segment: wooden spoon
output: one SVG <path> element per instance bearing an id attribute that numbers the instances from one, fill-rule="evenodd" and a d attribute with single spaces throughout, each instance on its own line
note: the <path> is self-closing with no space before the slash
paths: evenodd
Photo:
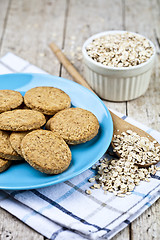
<path id="1" fill-rule="evenodd" d="M 113 137 L 111 143 L 114 149 L 114 147 L 115 147 L 113 142 L 114 138 L 114 135 L 119 135 L 123 132 L 125 132 L 128 130 L 132 130 L 132 131 L 137 133 L 138 135 L 142 137 L 146 137 L 151 141 L 156 141 L 153 137 L 144 131 L 133 125 L 127 122 L 120 118 L 112 112 L 110 111 L 111 116 L 113 121 Z M 76 82 L 84 86 L 96 94 L 91 88 L 85 80 L 79 73 L 71 63 L 57 46 L 52 42 L 49 46 L 58 59 L 63 65 L 73 78 Z M 156 163 L 152 163 L 143 165 L 138 163 L 134 163 L 138 166 L 141 167 L 148 167 L 159 162 L 158 160 Z M 159 146 L 160 144 L 156 142 L 155 146 Z M 116 151 L 117 156 L 119 156 L 120 158 L 120 156 Z"/>
<path id="2" fill-rule="evenodd" d="M 125 121 L 116 115 L 112 112 L 110 111 L 111 116 L 113 121 L 113 135 L 111 143 L 114 149 L 115 147 L 113 140 L 115 140 L 114 134 L 115 135 L 121 135 L 122 132 L 127 132 L 125 131 L 130 130 L 137 133 L 139 136 L 148 138 L 151 142 L 156 141 L 157 143 L 154 144 L 155 147 L 160 146 L 160 145 L 153 137 L 141 129 Z M 134 164 L 140 167 L 149 167 L 149 166 L 157 164 L 160 161 L 158 161 L 154 163 L 144 164 L 136 163 Z M 117 152 L 115 152 L 118 157 L 121 157 L 119 153 Z"/>

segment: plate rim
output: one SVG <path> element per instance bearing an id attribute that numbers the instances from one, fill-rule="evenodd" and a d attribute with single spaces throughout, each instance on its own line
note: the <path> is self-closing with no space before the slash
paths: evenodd
<path id="1" fill-rule="evenodd" d="M 108 119 L 110 122 L 110 127 L 111 135 L 107 144 L 105 145 L 106 149 L 103 153 L 101 152 L 100 156 L 96 157 L 96 160 L 92 163 L 85 165 L 86 166 L 80 169 L 80 170 L 73 173 L 72 173 L 70 177 L 66 176 L 61 179 L 52 180 L 46 183 L 35 184 L 30 186 L 31 185 L 23 186 L 25 187 L 19 186 L 20 187 L 15 186 L 11 187 L 4 187 L 0 185 L 0 190 L 28 190 L 42 188 L 52 186 L 56 184 L 64 182 L 73 178 L 77 176 L 87 170 L 99 160 L 104 154 L 107 150 L 111 142 L 113 134 L 113 123 L 111 115 L 107 107 L 101 99 L 94 93 L 92 91 L 76 82 L 72 81 L 72 80 L 57 76 L 46 73 L 7 73 L 9 74 L 4 74 L 0 75 L 0 81 L 3 76 L 12 75 L 24 75 L 41 76 L 58 79 L 59 80 L 63 82 L 70 82 L 70 84 L 77 85 L 78 89 L 79 87 L 81 88 L 93 95 L 102 105 L 104 108 L 107 114 Z"/>

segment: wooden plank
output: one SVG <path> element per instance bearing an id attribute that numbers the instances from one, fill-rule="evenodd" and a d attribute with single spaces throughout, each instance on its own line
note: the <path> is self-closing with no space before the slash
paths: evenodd
<path id="1" fill-rule="evenodd" d="M 5 210 L 1 209 L 0 214 L 0 239 L 5 240 L 9 239 L 16 240 L 38 240 L 44 240 L 44 237 L 30 228 L 25 225 L 19 220 L 12 216 L 8 213 Z"/>
<path id="2" fill-rule="evenodd" d="M 2 32 L 3 35 L 1 47 L 1 57 L 9 51 L 23 58 L 54 75 L 59 75 L 60 65 L 56 58 L 50 50 L 48 45 L 53 40 L 62 47 L 63 37 L 63 31 L 66 7 L 66 0 L 54 0 L 50 1 L 46 0 L 34 0 L 30 1 L 26 0 L 13 0 L 10 7 L 6 22 L 5 31 L 3 31 L 4 22 L 6 18 L 5 15 L 5 11 L 7 11 L 7 3 L 8 1 L 4 0 L 0 2 L 0 9 L 2 9 L 0 17 L 0 35 Z M 40 240 L 45 238 L 37 233 L 26 225 L 8 213 L 1 209 L 0 210 L 0 239 L 27 240 L 38 239 Z"/>
<path id="3" fill-rule="evenodd" d="M 156 59 L 150 84 L 148 89 L 146 93 L 142 96 L 132 101 L 128 102 L 128 115 L 145 124 L 155 129 L 160 130 L 160 123 L 159 119 L 160 113 L 160 99 L 159 95 L 160 89 L 160 77 L 159 79 L 160 69 L 159 64 L 160 58 L 158 54 Z M 154 29 L 155 29 L 154 21 L 152 21 L 155 9 L 159 9 L 157 5 L 154 9 L 150 5 L 152 1 L 156 5 L 157 0 L 153 1 L 146 0 L 140 1 L 134 1 L 128 0 L 130 1 L 126 1 L 125 12 L 125 20 L 126 29 L 131 31 L 138 32 L 146 36 L 150 39 L 156 44 L 156 38 Z"/>
<path id="4" fill-rule="evenodd" d="M 150 3 L 152 11 L 151 10 L 152 16 L 152 21 L 154 28 L 155 35 L 157 39 L 158 51 L 159 54 L 160 52 L 160 27 L 159 25 L 160 21 L 160 0 L 153 0 L 155 1 L 150 1 Z"/>
<path id="5" fill-rule="evenodd" d="M 125 20 L 124 24 L 127 31 L 133 31 L 142 34 L 147 37 L 155 43 L 155 39 L 153 22 L 153 18 L 152 13 L 153 9 L 151 3 L 151 1 L 147 0 L 140 0 L 142 1 L 137 0 L 133 1 L 132 0 L 128 0 L 126 1 L 125 2 L 125 11 L 124 9 L 125 15 Z M 153 1 L 156 5 L 157 8 L 156 0 L 153 0 Z"/>
<path id="6" fill-rule="evenodd" d="M 66 21 L 66 31 L 64 45 L 64 51 L 67 56 L 70 60 L 75 66 L 82 75 L 84 75 L 81 50 L 83 44 L 86 39 L 92 35 L 103 31 L 119 29 L 123 29 L 123 16 L 122 18 L 123 13 L 122 9 L 123 6 L 121 1 L 117 0 L 114 1 L 110 0 L 107 1 L 103 0 L 96 1 L 96 0 L 89 1 L 81 0 L 82 1 L 71 0 L 69 3 L 69 8 Z M 125 114 L 126 114 L 126 103 L 117 103 L 105 101 L 106 106 L 112 108 Z M 70 75 L 63 69 L 62 72 L 62 76 L 66 78 L 72 79 Z M 111 15 L 112 12 L 112 17 Z"/>
<path id="7" fill-rule="evenodd" d="M 8 0 L 4 0 L 0 1 L 0 9 L 3 9 L 3 11 L 1 11 L 0 18 L 0 47 L 1 49 L 2 40 L 3 42 L 3 37 L 6 25 L 7 19 L 8 14 L 7 14 L 9 9 L 10 3 L 10 1 Z"/>
<path id="8" fill-rule="evenodd" d="M 51 41 L 55 41 L 61 47 L 63 39 L 63 30 L 66 4 L 66 0 L 51 0 L 53 1 L 45 0 L 35 0 L 31 1 L 25 0 L 24 1 L 18 0 L 13 0 L 11 6 L 6 29 L 2 44 L 1 57 L 5 54 L 10 51 L 19 56 L 29 61 L 37 66 L 54 75 L 59 75 L 59 67 L 60 65 L 56 58 L 51 51 L 48 45 Z"/>
<path id="9" fill-rule="evenodd" d="M 126 226 L 126 228 L 117 234 L 111 239 L 114 240 L 125 240 L 129 239 L 132 240 L 130 238 L 129 231 L 130 231 L 128 226 L 127 228 Z"/>
<path id="10" fill-rule="evenodd" d="M 131 226 L 132 238 L 134 240 L 146 240 L 150 239 L 159 240 L 160 236 L 160 210 L 159 212 L 160 206 L 160 199 L 148 209 L 146 210 L 144 214 L 142 214 L 139 218 L 135 220 Z"/>
<path id="11" fill-rule="evenodd" d="M 139 98 L 134 100 L 127 103 L 128 111 L 128 115 L 141 122 L 149 126 L 158 130 L 160 129 L 159 117 L 160 115 L 160 96 L 159 98 L 160 88 L 159 80 L 160 70 L 159 65 L 160 57 L 157 56 L 151 80 L 149 87 L 147 91 L 144 95 Z M 152 21 L 155 10 L 158 11 L 159 7 L 156 0 L 151 1 L 147 0 L 137 1 L 132 1 L 130 0 L 125 2 L 125 23 L 126 29 L 132 31 L 140 33 L 146 36 L 150 39 L 155 43 L 156 47 L 158 47 L 156 40 L 155 29 L 159 27 L 154 25 L 155 23 L 160 24 L 156 21 Z M 160 235 L 159 226 L 159 221 L 160 217 L 159 213 L 160 201 L 158 201 L 154 204 L 138 218 L 131 224 L 131 240 L 138 240 L 153 239 L 158 240 Z M 152 6 L 156 6 L 153 8 Z"/>

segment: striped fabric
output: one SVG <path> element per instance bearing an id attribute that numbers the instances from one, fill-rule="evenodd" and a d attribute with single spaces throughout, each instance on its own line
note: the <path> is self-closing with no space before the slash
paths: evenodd
<path id="1" fill-rule="evenodd" d="M 160 197 L 160 172 L 153 176 L 150 182 L 143 182 L 134 189 L 133 194 L 129 195 L 124 198 L 120 198 L 111 193 L 104 194 L 102 190 L 99 189 L 92 191 L 92 195 L 87 195 L 85 192 L 92 184 L 88 182 L 89 178 L 95 175 L 94 170 L 90 169 L 68 181 L 52 186 L 44 188 L 24 191 L 4 191 L 0 190 L 0 206 L 49 239 L 63 240 L 64 239 L 74 239 L 78 240 L 87 239 L 110 239 L 134 220 L 155 202 Z M 0 73 L 3 74 L 15 72 L 24 72 L 45 73 L 44 71 L 30 64 L 26 61 L 18 57 L 11 53 L 8 53 L 0 59 Z M 119 113 L 115 112 L 118 115 L 123 119 L 135 125 L 149 133 L 158 141 L 160 142 L 160 133 L 141 124 L 128 117 L 124 116 Z M 110 158 L 109 152 L 106 157 Z"/>

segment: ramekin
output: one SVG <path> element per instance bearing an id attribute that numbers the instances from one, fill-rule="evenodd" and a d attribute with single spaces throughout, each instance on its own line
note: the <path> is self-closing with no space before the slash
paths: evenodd
<path id="1" fill-rule="evenodd" d="M 124 33 L 128 31 L 105 31 L 107 32 L 102 32 L 94 35 L 87 39 L 84 44 L 82 48 L 83 59 L 84 63 L 85 77 L 87 81 L 94 91 L 103 99 L 114 101 L 126 101 L 134 99 L 139 97 L 145 93 L 149 85 L 151 75 L 156 52 L 154 44 L 148 39 L 146 38 L 150 43 L 153 49 L 153 55 L 145 62 L 136 66 L 126 67 L 109 67 L 95 61 L 90 57 L 88 55 L 86 51 L 87 45 L 93 41 L 91 40 L 110 34 Z M 143 37 L 145 37 L 141 35 L 133 32 L 130 32 L 136 35 Z"/>

